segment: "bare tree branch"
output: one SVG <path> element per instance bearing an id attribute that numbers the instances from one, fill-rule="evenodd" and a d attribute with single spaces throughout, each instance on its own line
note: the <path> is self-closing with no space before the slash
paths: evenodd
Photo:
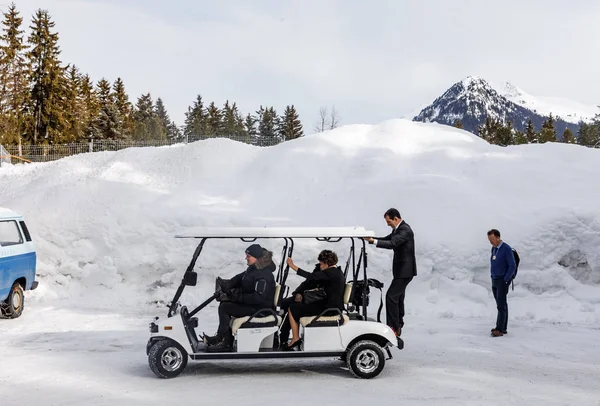
<path id="1" fill-rule="evenodd" d="M 330 124 L 329 129 L 334 129 L 338 127 L 340 119 L 339 118 L 339 114 L 334 105 L 332 108 L 331 116 L 330 120 Z"/>
<path id="2" fill-rule="evenodd" d="M 325 107 L 321 107 L 319 113 L 319 120 L 315 123 L 314 127 L 314 131 L 317 132 L 324 132 L 326 128 L 327 114 L 327 108 Z"/>

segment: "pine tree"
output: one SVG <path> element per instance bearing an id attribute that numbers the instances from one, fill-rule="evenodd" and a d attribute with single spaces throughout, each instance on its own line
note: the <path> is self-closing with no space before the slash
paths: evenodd
<path id="1" fill-rule="evenodd" d="M 221 110 L 212 101 L 207 110 L 206 129 L 206 136 L 211 137 L 220 137 L 223 135 L 222 114 Z"/>
<path id="2" fill-rule="evenodd" d="M 185 119 L 184 128 L 183 132 L 185 136 L 189 138 L 204 137 L 206 132 L 206 116 L 201 95 L 198 95 L 196 100 L 194 102 L 193 106 L 188 107 L 188 112 L 185 113 L 186 118 Z"/>
<path id="3" fill-rule="evenodd" d="M 521 131 L 519 131 L 517 130 L 514 135 L 514 144 L 516 145 L 520 145 L 527 144 L 528 142 L 526 135 Z"/>
<path id="4" fill-rule="evenodd" d="M 223 107 L 222 114 L 222 124 L 223 132 L 224 136 L 230 138 L 235 139 L 236 129 L 236 117 L 234 109 L 229 103 L 228 99 Z"/>
<path id="5" fill-rule="evenodd" d="M 275 109 L 272 107 L 265 109 L 261 105 L 261 109 L 259 112 L 261 119 L 259 123 L 258 131 L 259 135 L 259 145 L 266 146 L 275 145 L 279 142 L 278 131 L 278 127 L 279 121 Z"/>
<path id="6" fill-rule="evenodd" d="M 235 139 L 241 142 L 247 143 L 251 143 L 252 141 L 249 134 L 246 130 L 245 122 L 243 117 L 238 108 L 235 102 L 232 107 L 234 113 L 235 119 L 235 130 L 234 135 Z"/>
<path id="7" fill-rule="evenodd" d="M 572 144 L 576 143 L 575 137 L 574 136 L 572 132 L 569 128 L 566 128 L 563 133 L 562 136 L 562 140 L 560 140 L 564 143 L 567 143 Z"/>
<path id="8" fill-rule="evenodd" d="M 79 91 L 78 104 L 82 114 L 82 124 L 85 129 L 82 134 L 83 138 L 80 140 L 84 140 L 88 141 L 93 138 L 94 132 L 94 121 L 99 114 L 100 106 L 97 94 L 92 81 L 89 76 L 86 74 L 81 76 L 79 83 Z"/>
<path id="9" fill-rule="evenodd" d="M 494 144 L 501 146 L 506 146 L 514 144 L 513 131 L 512 123 L 510 121 L 505 124 L 498 123 L 496 131 L 493 138 Z"/>
<path id="10" fill-rule="evenodd" d="M 478 133 L 480 137 L 486 141 L 491 144 L 497 144 L 497 139 L 496 135 L 501 125 L 499 121 L 495 119 L 490 119 L 488 115 L 483 126 L 478 126 Z"/>
<path id="11" fill-rule="evenodd" d="M 155 104 L 155 111 L 159 121 L 161 130 L 166 134 L 168 134 L 169 127 L 171 123 L 171 121 L 163 102 L 161 98 L 158 97 Z"/>
<path id="12" fill-rule="evenodd" d="M 170 118 L 168 113 L 161 98 L 159 97 L 156 102 L 155 110 L 160 124 L 161 133 L 166 134 L 166 139 L 174 141 L 181 139 L 181 131 L 176 125 Z"/>
<path id="13" fill-rule="evenodd" d="M 133 116 L 135 121 L 135 125 L 133 137 L 136 140 L 166 140 L 166 132 L 163 131 L 162 125 L 158 117 L 154 108 L 154 104 L 150 93 L 139 96 Z"/>
<path id="14" fill-rule="evenodd" d="M 525 137 L 528 143 L 535 143 L 539 142 L 538 135 L 535 131 L 533 123 L 531 119 L 529 119 L 525 130 Z"/>
<path id="15" fill-rule="evenodd" d="M 248 113 L 244 122 L 245 130 L 249 137 L 252 143 L 253 143 L 255 139 L 258 135 L 258 131 L 256 127 L 258 120 L 257 118 L 249 113 L 249 115 Z"/>
<path id="16" fill-rule="evenodd" d="M 96 140 L 119 140 L 123 138 L 122 133 L 123 124 L 122 119 L 118 110 L 112 93 L 111 84 L 106 79 L 102 78 L 97 84 L 97 94 L 99 106 L 99 110 L 97 115 L 92 122 L 93 134 L 93 138 Z"/>
<path id="17" fill-rule="evenodd" d="M 54 143 L 66 127 L 63 114 L 65 106 L 61 103 L 65 93 L 64 69 L 59 59 L 60 50 L 58 46 L 58 34 L 51 32 L 55 25 L 47 11 L 38 8 L 32 22 L 31 33 L 28 39 L 31 48 L 27 55 L 31 69 L 30 73 L 31 93 L 31 107 L 33 118 L 33 132 L 29 138 L 35 145 L 42 140 Z"/>
<path id="18" fill-rule="evenodd" d="M 542 128 L 539 135 L 539 143 L 554 142 L 557 140 L 557 136 L 556 131 L 554 125 L 554 119 L 551 113 L 547 120 L 544 121 Z"/>
<path id="19" fill-rule="evenodd" d="M 299 116 L 294 106 L 295 105 L 288 105 L 284 112 L 282 128 L 282 135 L 283 140 L 290 140 L 298 138 L 303 136 L 303 128 L 301 123 L 299 119 Z"/>
<path id="20" fill-rule="evenodd" d="M 80 103 L 79 92 L 81 84 L 81 76 L 78 69 L 75 65 L 68 65 L 67 67 L 65 80 L 66 84 L 65 97 L 65 120 L 67 124 L 67 130 L 62 138 L 62 142 L 75 142 L 84 138 L 86 126 L 83 115 L 84 111 L 83 105 Z"/>
<path id="21" fill-rule="evenodd" d="M 600 140 L 600 132 L 595 124 L 591 124 L 583 122 L 579 122 L 578 138 L 577 142 L 581 145 L 591 147 L 595 146 Z"/>
<path id="22" fill-rule="evenodd" d="M 112 95 L 114 102 L 122 121 L 122 138 L 127 139 L 131 138 L 134 126 L 133 112 L 132 114 L 133 107 L 126 92 L 124 84 L 121 78 L 119 76 L 113 84 Z"/>
<path id="23" fill-rule="evenodd" d="M 29 69 L 26 60 L 24 37 L 24 32 L 21 28 L 23 18 L 19 14 L 14 3 L 11 3 L 7 12 L 3 12 L 4 17 L 0 49 L 0 119 L 2 123 L 0 131 L 0 141 L 7 143 L 21 142 L 22 136 L 26 130 L 27 123 L 26 109 L 29 101 L 28 82 Z"/>

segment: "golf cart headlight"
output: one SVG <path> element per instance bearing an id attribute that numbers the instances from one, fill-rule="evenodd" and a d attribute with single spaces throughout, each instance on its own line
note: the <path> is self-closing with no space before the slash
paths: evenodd
<path id="1" fill-rule="evenodd" d="M 153 322 L 151 322 L 149 326 L 149 329 L 151 333 L 158 333 L 158 325 L 157 325 Z"/>

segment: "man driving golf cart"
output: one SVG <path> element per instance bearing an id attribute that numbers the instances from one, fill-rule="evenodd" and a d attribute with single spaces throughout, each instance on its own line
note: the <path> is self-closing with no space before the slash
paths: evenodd
<path id="1" fill-rule="evenodd" d="M 204 342 L 208 345 L 207 352 L 215 352 L 233 351 L 233 336 L 230 326 L 232 317 L 238 317 L 251 316 L 259 310 L 267 308 L 274 309 L 273 299 L 275 292 L 275 279 L 273 273 L 277 268 L 272 259 L 273 253 L 265 249 L 258 244 L 252 244 L 245 251 L 248 269 L 229 280 L 217 279 L 221 294 L 217 300 L 221 302 L 218 309 L 219 319 L 217 334 L 211 337 L 204 335 Z"/>

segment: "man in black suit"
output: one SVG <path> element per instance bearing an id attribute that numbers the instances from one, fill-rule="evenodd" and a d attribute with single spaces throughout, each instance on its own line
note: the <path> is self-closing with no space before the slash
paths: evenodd
<path id="1" fill-rule="evenodd" d="M 397 336 L 401 336 L 401 330 L 404 325 L 404 319 L 405 312 L 404 303 L 406 287 L 417 273 L 414 238 L 414 234 L 411 228 L 407 223 L 403 221 L 398 210 L 394 208 L 390 208 L 384 215 L 385 220 L 388 226 L 392 227 L 392 232 L 385 237 L 379 238 L 368 237 L 364 239 L 371 244 L 376 243 L 376 247 L 386 249 L 392 249 L 394 253 L 392 270 L 393 272 L 393 280 L 386 294 L 386 322 L 393 330 Z"/>

